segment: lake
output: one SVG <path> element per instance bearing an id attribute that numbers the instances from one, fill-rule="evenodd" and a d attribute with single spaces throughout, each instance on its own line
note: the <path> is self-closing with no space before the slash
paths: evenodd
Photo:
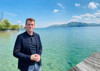
<path id="1" fill-rule="evenodd" d="M 86 58 L 93 53 L 97 51 L 100 52 L 100 27 L 71 27 L 67 28 L 35 28 L 34 31 L 40 35 L 43 48 L 42 57 L 42 71 L 66 71 L 80 62 Z M 9 31 L 5 32 L 0 31 L 0 71 L 19 71 L 17 67 L 17 58 L 13 57 L 13 50 L 15 42 L 17 35 L 25 31 L 25 29 L 17 31 Z"/>

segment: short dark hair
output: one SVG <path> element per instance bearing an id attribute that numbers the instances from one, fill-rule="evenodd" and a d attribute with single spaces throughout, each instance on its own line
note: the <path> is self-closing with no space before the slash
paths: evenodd
<path id="1" fill-rule="evenodd" d="M 26 25 L 28 20 L 30 21 L 34 21 L 34 22 L 36 21 L 32 18 L 27 18 L 26 21 Z"/>

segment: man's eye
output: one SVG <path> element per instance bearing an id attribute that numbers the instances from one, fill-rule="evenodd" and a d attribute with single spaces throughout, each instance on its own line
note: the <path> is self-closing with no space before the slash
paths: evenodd
<path id="1" fill-rule="evenodd" d="M 30 27 L 30 25 L 33 26 L 33 24 L 28 24 Z"/>

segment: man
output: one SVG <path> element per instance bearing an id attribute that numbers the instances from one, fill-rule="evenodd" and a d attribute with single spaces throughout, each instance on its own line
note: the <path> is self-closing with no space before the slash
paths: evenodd
<path id="1" fill-rule="evenodd" d="M 26 25 L 25 23 L 26 29 L 26 31 L 25 32 L 18 35 L 14 46 L 13 55 L 14 56 L 18 58 L 18 68 L 22 71 L 41 71 L 41 58 L 42 50 L 42 46 L 39 34 L 38 34 L 34 32 L 33 32 L 35 25 L 35 20 L 31 18 L 27 18 L 26 21 Z"/>

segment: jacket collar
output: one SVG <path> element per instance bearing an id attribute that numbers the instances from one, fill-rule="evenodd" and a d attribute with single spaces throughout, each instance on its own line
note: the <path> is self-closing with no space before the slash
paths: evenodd
<path id="1" fill-rule="evenodd" d="M 34 32 L 33 31 L 33 35 L 28 34 L 26 30 L 25 33 L 25 34 L 30 37 L 33 37 L 34 36 Z"/>
<path id="2" fill-rule="evenodd" d="M 37 35 L 36 36 L 35 32 L 33 32 L 33 36 L 35 37 L 37 46 L 37 54 L 39 51 L 39 45 Z M 26 36 L 30 36 L 28 37 L 32 36 L 28 34 L 26 30 L 25 32 Z M 28 40 L 26 41 L 29 41 L 28 39 L 29 38 L 25 38 Z M 28 43 L 27 45 L 30 46 L 29 43 L 29 42 Z M 31 50 L 31 49 L 30 48 L 30 50 Z"/>

